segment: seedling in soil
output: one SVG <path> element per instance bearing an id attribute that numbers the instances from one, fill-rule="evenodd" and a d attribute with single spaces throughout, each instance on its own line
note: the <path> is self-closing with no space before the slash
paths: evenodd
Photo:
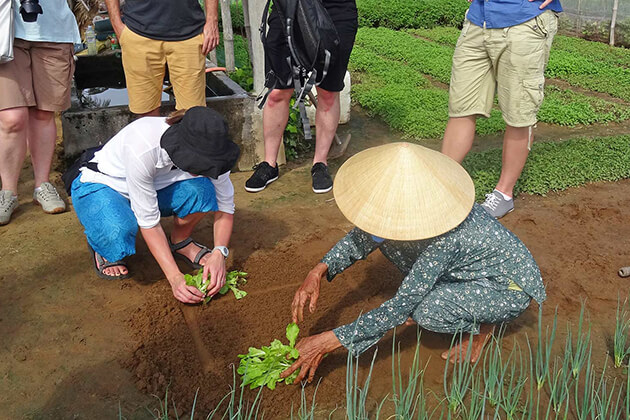
<path id="1" fill-rule="evenodd" d="M 578 325 L 577 338 L 574 348 L 573 343 L 573 334 L 570 325 L 567 329 L 567 336 L 565 350 L 565 354 L 570 358 L 571 370 L 574 379 L 579 380 L 580 373 L 590 351 L 590 343 L 591 329 L 589 324 L 587 331 L 583 333 L 584 323 L 584 316 L 585 306 L 582 302 Z"/>
<path id="2" fill-rule="evenodd" d="M 549 379 L 549 371 L 552 355 L 551 357 L 551 352 L 557 328 L 557 308 L 554 315 L 553 325 L 550 332 L 548 325 L 543 337 L 542 320 L 542 304 L 539 308 L 538 326 L 537 349 L 535 357 L 536 382 L 538 391 L 540 391 L 544 385 L 545 381 Z"/>
<path id="3" fill-rule="evenodd" d="M 239 367 L 237 371 L 242 377 L 242 386 L 250 385 L 251 390 L 252 389 L 266 385 L 271 390 L 275 389 L 277 383 L 281 383 L 292 384 L 299 373 L 299 369 L 286 378 L 280 378 L 280 374 L 285 370 L 290 367 L 295 360 L 299 357 L 299 351 L 295 348 L 295 344 L 299 331 L 299 327 L 294 323 L 290 323 L 286 329 L 286 337 L 289 341 L 289 345 L 284 345 L 280 340 L 276 339 L 268 346 L 264 346 L 260 349 L 254 347 L 250 347 L 248 353 L 239 355 L 240 361 Z"/>
<path id="4" fill-rule="evenodd" d="M 622 305 L 619 300 L 616 315 L 616 323 L 614 339 L 614 364 L 617 368 L 621 367 L 627 357 L 630 356 L 630 341 L 628 336 L 630 332 L 630 314 L 628 310 L 628 303 L 627 298 Z"/>
<path id="5" fill-rule="evenodd" d="M 456 361 L 452 367 L 452 372 L 449 389 L 448 375 L 450 370 L 449 368 L 451 364 L 448 360 L 445 362 L 444 377 L 443 383 L 448 409 L 454 415 L 459 413 L 464 404 L 465 398 L 471 388 L 472 383 L 475 372 L 475 368 L 481 359 L 480 357 L 476 362 L 471 363 L 470 358 L 472 351 L 472 345 L 473 341 L 472 336 L 468 343 L 466 351 L 462 345 L 456 347 L 455 342 L 458 337 L 461 344 L 464 332 L 460 330 L 458 334 L 454 334 L 449 351 L 450 356 L 454 350 L 459 353 L 456 357 Z"/>
<path id="6" fill-rule="evenodd" d="M 247 282 L 246 277 L 248 273 L 237 271 L 232 271 L 226 274 L 226 284 L 219 290 L 219 294 L 224 295 L 231 290 L 237 300 L 241 299 L 247 295 L 247 293 L 239 288 Z M 203 268 L 201 268 L 196 275 L 185 274 L 186 285 L 195 287 L 203 293 L 205 294 L 210 283 L 210 277 L 205 283 L 203 280 Z M 207 304 L 213 297 L 209 296 L 204 299 L 204 304 Z"/>
<path id="7" fill-rule="evenodd" d="M 505 411 L 505 415 L 508 420 L 512 420 L 517 418 L 517 413 L 521 410 L 520 401 L 524 391 L 527 380 L 527 376 L 526 365 L 523 358 L 521 348 L 515 340 L 511 353 L 502 369 L 502 377 L 501 381 L 504 388 L 500 392 L 500 406 Z"/>

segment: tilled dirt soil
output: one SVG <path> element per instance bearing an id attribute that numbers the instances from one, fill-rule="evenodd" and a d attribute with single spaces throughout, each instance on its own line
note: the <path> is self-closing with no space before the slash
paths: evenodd
<path id="1" fill-rule="evenodd" d="M 337 210 L 331 194 L 315 195 L 310 191 L 309 165 L 291 165 L 271 187 L 259 194 L 245 194 L 242 187 L 249 173 L 233 174 L 238 207 L 228 266 L 250 272 L 246 298 L 237 302 L 230 294 L 213 300 L 209 305 L 192 308 L 200 322 L 200 331 L 210 355 L 209 374 L 200 364 L 186 323 L 167 283 L 142 240 L 138 239 L 138 253 L 128 261 L 133 277 L 121 282 L 105 282 L 94 275 L 81 226 L 72 211 L 50 217 L 31 204 L 32 169 L 26 164 L 19 190 L 21 206 L 10 225 L 0 228 L 0 419 L 118 419 L 119 409 L 128 420 L 152 418 L 145 408 L 158 406 L 153 394 L 163 397 L 167 387 L 180 412 L 188 410 L 198 389 L 198 413 L 211 408 L 227 393 L 232 382 L 232 365 L 238 363 L 237 355 L 285 336 L 293 294 L 311 267 L 352 227 Z M 516 199 L 516 210 L 501 221 L 524 241 L 538 262 L 547 285 L 546 321 L 550 321 L 557 306 L 560 344 L 567 320 L 577 320 L 581 302 L 586 301 L 592 328 L 594 363 L 602 366 L 610 344 L 618 295 L 627 295 L 630 280 L 617 277 L 618 267 L 630 265 L 630 180 L 613 183 L 597 183 L 545 197 L 523 196 Z M 354 320 L 361 313 L 376 307 L 394 293 L 403 276 L 378 251 L 324 286 L 316 313 L 307 315 L 300 336 L 317 333 Z M 334 408 L 345 404 L 346 352 L 338 351 L 326 358 L 318 371 L 317 411 L 324 418 Z M 450 345 L 451 337 L 422 332 L 421 358 L 428 363 L 425 380 L 429 387 L 440 391 L 444 365 L 438 355 Z M 372 403 L 391 393 L 391 333 L 379 343 L 370 395 Z M 299 404 L 300 386 L 281 386 L 274 391 L 263 391 L 265 418 L 288 418 L 292 405 Z M 535 304 L 508 328 L 504 346 L 536 335 L 537 308 Z M 353 119 L 352 135 L 374 145 L 391 139 L 391 132 Z M 410 363 L 416 343 L 415 327 L 398 329 L 403 372 Z M 212 221 L 203 220 L 194 238 L 211 245 Z M 372 349 L 361 360 L 361 376 L 365 375 L 372 356 Z M 352 140 L 350 154 L 366 146 Z M 309 399 L 315 387 L 306 388 Z M 59 185 L 58 172 L 52 180 Z"/>
<path id="2" fill-rule="evenodd" d="M 237 221 L 238 230 L 256 232 L 245 242 L 253 242 L 253 252 L 236 266 L 250 273 L 246 298 L 239 302 L 227 295 L 197 308 L 201 331 L 212 358 L 211 373 L 205 374 L 194 353 L 191 337 L 178 306 L 170 297 L 170 290 L 164 282 L 152 289 L 145 304 L 136 310 L 128 322 L 136 341 L 135 351 L 121 362 L 135 374 L 137 386 L 145 393 L 162 393 L 167 384 L 179 407 L 190 407 L 198 388 L 198 407 L 208 409 L 214 407 L 229 389 L 232 378 L 231 366 L 238 363 L 237 355 L 246 352 L 248 347 L 266 345 L 274 338 L 283 338 L 285 325 L 290 321 L 290 305 L 294 292 L 308 271 L 329 248 L 351 227 L 333 205 L 324 204 L 316 207 L 290 207 L 278 209 L 277 213 L 289 225 L 301 220 L 302 229 L 277 240 L 271 245 L 258 248 L 257 241 L 275 234 L 275 227 L 256 222 L 256 214 L 251 214 L 252 219 Z M 593 328 L 594 353 L 600 362 L 607 349 L 607 340 L 614 329 L 614 317 L 618 293 L 627 293 L 629 280 L 619 278 L 615 272 L 621 266 L 630 264 L 628 212 L 630 181 L 614 184 L 596 184 L 547 197 L 527 197 L 517 200 L 517 210 L 502 221 L 526 243 L 539 263 L 547 285 L 548 301 L 544 309 L 548 320 L 556 306 L 559 314 L 559 337 L 563 336 L 565 322 L 570 319 L 577 320 L 581 301 L 586 300 Z M 324 284 L 316 313 L 308 316 L 302 327 L 302 334 L 314 334 L 351 321 L 361 312 L 376 307 L 394 293 L 403 276 L 380 253 L 376 252 L 365 261 L 356 264 L 329 284 Z M 325 359 L 318 373 L 322 378 L 317 394 L 317 404 L 325 412 L 345 403 L 346 352 L 340 351 Z M 425 361 L 430 357 L 426 378 L 430 387 L 441 389 L 443 366 L 438 354 L 449 346 L 451 337 L 424 332 L 422 336 L 422 356 Z M 292 403 L 298 404 L 300 388 L 281 386 L 274 391 L 263 391 L 263 406 L 268 418 L 287 418 Z M 375 400 L 384 397 L 391 390 L 391 333 L 379 346 L 371 395 Z M 522 342 L 526 333 L 533 337 L 536 329 L 537 307 L 535 303 L 522 317 L 509 326 L 505 346 L 509 348 L 513 337 Z M 399 335 L 404 360 L 411 359 L 415 345 L 415 328 L 403 328 Z M 364 374 L 371 357 L 370 350 L 361 364 Z"/>

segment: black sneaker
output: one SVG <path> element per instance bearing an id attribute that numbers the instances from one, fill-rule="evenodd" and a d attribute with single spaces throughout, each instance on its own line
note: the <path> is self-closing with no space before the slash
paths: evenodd
<path id="1" fill-rule="evenodd" d="M 330 191 L 333 186 L 333 182 L 331 177 L 328 172 L 328 167 L 323 163 L 319 162 L 314 164 L 311 170 L 312 180 L 312 188 L 315 193 L 325 193 Z"/>
<path id="2" fill-rule="evenodd" d="M 274 168 L 265 161 L 253 166 L 255 172 L 246 182 L 245 187 L 246 191 L 251 192 L 259 192 L 265 189 L 267 185 L 274 181 L 278 179 L 279 173 L 277 163 Z"/>

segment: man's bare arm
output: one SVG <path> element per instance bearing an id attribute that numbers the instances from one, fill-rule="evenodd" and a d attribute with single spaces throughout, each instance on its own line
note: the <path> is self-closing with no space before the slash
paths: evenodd
<path id="1" fill-rule="evenodd" d="M 211 51 L 216 48 L 219 42 L 218 17 L 218 0 L 204 0 L 206 19 L 203 32 L 204 36 L 204 40 L 202 52 L 205 56 Z"/>
<path id="2" fill-rule="evenodd" d="M 120 40 L 120 36 L 124 28 L 124 23 L 122 22 L 120 10 L 120 4 L 119 0 L 105 0 L 107 7 L 109 18 L 116 35 Z"/>

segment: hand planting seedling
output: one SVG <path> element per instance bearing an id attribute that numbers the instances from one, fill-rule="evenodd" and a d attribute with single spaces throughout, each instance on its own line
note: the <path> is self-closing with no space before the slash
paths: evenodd
<path id="1" fill-rule="evenodd" d="M 285 370 L 291 366 L 293 362 L 299 357 L 299 353 L 295 346 L 296 339 L 299 332 L 299 327 L 294 323 L 290 323 L 286 329 L 286 336 L 290 345 L 284 345 L 281 341 L 277 339 L 271 342 L 270 346 L 264 346 L 260 349 L 251 346 L 248 353 L 239 355 L 240 361 L 239 367 L 237 371 L 242 377 L 242 386 L 250 385 L 251 390 L 252 389 L 266 385 L 271 390 L 275 389 L 277 383 L 283 382 L 287 384 L 291 384 L 299 374 L 299 369 L 286 378 L 280 378 L 280 374 Z"/>
<path id="2" fill-rule="evenodd" d="M 231 289 L 236 299 L 238 300 L 246 296 L 248 292 L 238 289 L 247 282 L 246 277 L 248 273 L 237 271 L 231 271 L 226 274 L 226 284 L 217 292 L 222 295 L 226 294 Z M 201 268 L 196 275 L 185 274 L 186 285 L 195 287 L 203 293 L 206 294 L 208 286 L 210 282 L 210 277 L 204 284 L 203 277 L 203 268 Z M 207 304 L 213 297 L 209 296 L 204 299 L 204 304 Z"/>

